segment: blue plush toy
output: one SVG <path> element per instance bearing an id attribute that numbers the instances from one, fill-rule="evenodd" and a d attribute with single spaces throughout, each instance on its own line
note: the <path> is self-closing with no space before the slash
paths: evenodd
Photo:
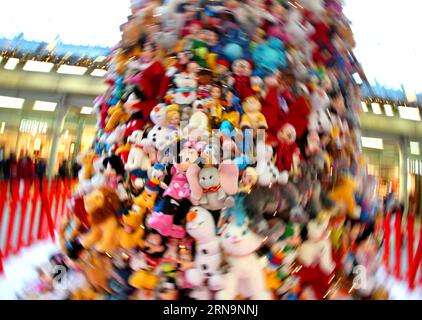
<path id="1" fill-rule="evenodd" d="M 223 56 L 231 62 L 241 58 L 248 59 L 250 55 L 249 49 L 250 43 L 248 35 L 241 30 L 236 28 L 228 30 L 222 38 L 223 43 L 225 44 L 223 50 Z"/>
<path id="2" fill-rule="evenodd" d="M 255 66 L 256 75 L 262 77 L 272 74 L 281 68 L 287 67 L 287 64 L 285 51 L 285 47 L 283 43 L 280 39 L 276 38 L 269 38 L 267 43 L 258 45 L 253 53 L 253 59 Z"/>
<path id="3" fill-rule="evenodd" d="M 116 79 L 115 83 L 115 87 L 112 93 L 112 95 L 108 102 L 108 105 L 113 106 L 117 104 L 123 95 L 123 94 L 125 91 L 125 87 L 124 82 L 123 84 L 124 78 L 122 77 L 120 77 Z"/>

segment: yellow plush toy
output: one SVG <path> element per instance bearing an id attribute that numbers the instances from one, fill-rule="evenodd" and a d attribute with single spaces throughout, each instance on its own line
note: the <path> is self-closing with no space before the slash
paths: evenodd
<path id="1" fill-rule="evenodd" d="M 144 227 L 143 223 L 144 215 L 145 214 L 133 211 L 129 211 L 129 214 L 123 216 L 122 223 L 123 221 L 123 226 L 120 233 L 120 247 L 127 250 L 131 250 L 143 247 L 143 243 Z"/>
<path id="2" fill-rule="evenodd" d="M 244 128 L 259 129 L 263 128 L 264 130 L 268 128 L 267 122 L 264 115 L 261 112 L 261 104 L 258 98 L 254 96 L 249 96 L 251 97 L 246 98 L 242 105 L 243 109 L 245 113 L 242 116 L 240 125 L 242 129 Z"/>
<path id="3" fill-rule="evenodd" d="M 89 233 L 81 237 L 81 243 L 84 248 L 94 248 L 98 251 L 104 253 L 112 253 L 117 247 L 119 243 L 119 220 L 118 222 L 117 214 L 121 207 L 121 203 L 119 197 L 115 191 L 108 187 L 101 187 L 84 197 L 85 207 L 91 227 Z"/>
<path id="4" fill-rule="evenodd" d="M 109 117 L 106 124 L 105 129 L 107 132 L 114 130 L 118 125 L 126 123 L 129 119 L 130 118 L 130 114 L 126 113 L 123 108 L 123 104 L 120 100 L 119 103 L 115 106 L 109 108 L 108 111 Z"/>
<path id="5" fill-rule="evenodd" d="M 348 176 L 343 176 L 338 179 L 329 195 L 331 199 L 333 199 L 341 208 L 341 214 L 346 214 L 350 218 L 355 219 L 359 219 L 360 215 L 358 212 L 355 199 L 356 182 L 352 178 Z"/>
<path id="6" fill-rule="evenodd" d="M 96 155 L 95 154 L 93 150 L 89 150 L 89 151 L 82 153 L 78 156 L 78 162 L 82 167 L 82 168 L 79 174 L 79 179 L 82 180 L 86 180 L 91 178 L 91 177 L 95 172 L 93 165 L 93 161 Z"/>

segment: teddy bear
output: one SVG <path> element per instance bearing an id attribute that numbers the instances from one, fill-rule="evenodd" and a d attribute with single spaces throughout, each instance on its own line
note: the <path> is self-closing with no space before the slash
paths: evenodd
<path id="1" fill-rule="evenodd" d="M 216 228 L 214 218 L 209 211 L 201 207 L 192 207 L 186 217 L 186 229 L 188 234 L 195 239 L 196 243 L 195 249 L 196 251 L 194 266 L 186 271 L 186 280 L 192 284 L 193 288 L 190 296 L 195 299 L 200 300 L 208 300 L 212 298 L 211 292 L 221 289 L 221 280 L 220 269 L 222 261 L 222 255 L 219 238 L 216 234 Z M 206 284 L 208 279 L 208 286 Z"/>
<path id="2" fill-rule="evenodd" d="M 210 165 L 206 165 L 201 169 L 198 165 L 194 164 L 189 167 L 187 171 L 187 178 L 192 191 L 191 196 L 191 200 L 194 205 L 199 205 L 208 210 L 220 210 L 225 207 L 231 207 L 234 203 L 233 195 L 237 193 L 238 185 L 238 168 L 235 163 L 229 160 L 224 160 L 218 169 Z"/>
<path id="3" fill-rule="evenodd" d="M 253 129 L 267 129 L 268 127 L 265 117 L 261 112 L 262 105 L 258 98 L 254 96 L 250 96 L 246 98 L 242 104 L 242 106 L 244 113 L 241 118 L 240 126 L 242 130 L 248 128 Z"/>
<path id="4" fill-rule="evenodd" d="M 330 240 L 327 236 L 328 222 L 327 218 L 322 220 L 311 220 L 303 230 L 302 235 L 303 241 L 297 250 L 297 259 L 302 264 L 302 268 L 298 272 L 302 286 L 302 287 L 309 286 L 311 287 L 317 299 L 322 299 L 325 297 L 330 285 L 330 278 L 336 266 L 332 258 L 332 249 Z"/>

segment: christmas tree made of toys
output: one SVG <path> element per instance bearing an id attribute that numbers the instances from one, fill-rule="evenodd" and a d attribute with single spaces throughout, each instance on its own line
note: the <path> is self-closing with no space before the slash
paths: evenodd
<path id="1" fill-rule="evenodd" d="M 343 15 L 342 0 L 209 0 L 132 1 L 132 16 L 121 26 L 122 40 L 110 53 L 106 81 L 109 90 L 95 100 L 94 107 L 98 120 L 98 131 L 91 150 L 80 155 L 79 183 L 70 204 L 72 214 L 64 223 L 61 230 L 62 253 L 52 258 L 52 264 L 64 265 L 73 284 L 61 298 L 70 299 L 334 299 L 374 298 L 380 292 L 373 282 L 361 288 L 354 286 L 352 269 L 357 264 L 366 266 L 370 281 L 374 276 L 379 246 L 374 235 L 373 220 L 365 212 L 361 199 L 371 193 L 362 164 L 359 121 L 360 91 L 351 75 L 361 70 L 352 53 L 355 44 L 348 19 Z"/>

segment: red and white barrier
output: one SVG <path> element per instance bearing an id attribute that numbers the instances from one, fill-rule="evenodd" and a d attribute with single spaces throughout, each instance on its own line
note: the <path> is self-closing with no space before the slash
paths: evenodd
<path id="1" fill-rule="evenodd" d="M 44 240 L 48 238 L 55 239 L 55 232 L 59 227 L 64 215 L 69 215 L 69 210 L 65 204 L 70 197 L 75 181 L 63 180 L 53 181 L 48 191 L 48 181 L 42 181 L 36 180 L 33 184 L 29 181 L 21 181 L 15 180 L 11 182 L 5 181 L 0 181 L 0 226 L 4 226 L 0 231 L 0 275 L 4 272 L 4 260 L 19 253 L 23 247 L 31 246 L 37 241 Z M 42 187 L 40 192 L 40 183 Z"/>
<path id="2" fill-rule="evenodd" d="M 394 234 L 391 233 L 391 214 L 390 212 L 384 217 L 383 227 L 384 231 L 383 252 L 383 262 L 386 270 L 398 280 L 403 280 L 403 276 L 406 279 L 409 290 L 414 290 L 418 285 L 422 285 L 422 220 L 419 229 L 419 238 L 416 251 L 414 250 L 416 238 L 415 237 L 415 215 L 411 212 L 407 217 L 407 224 L 405 230 L 402 226 L 403 217 L 401 212 L 397 212 L 395 215 L 394 226 Z M 406 261 L 407 270 L 402 270 L 402 250 L 405 250 L 407 258 Z M 390 257 L 390 245 L 394 237 L 394 256 Z M 406 239 L 406 248 L 403 247 L 403 240 Z M 394 259 L 393 266 L 390 266 L 392 260 Z M 420 275 L 418 280 L 417 278 L 418 271 Z"/>

